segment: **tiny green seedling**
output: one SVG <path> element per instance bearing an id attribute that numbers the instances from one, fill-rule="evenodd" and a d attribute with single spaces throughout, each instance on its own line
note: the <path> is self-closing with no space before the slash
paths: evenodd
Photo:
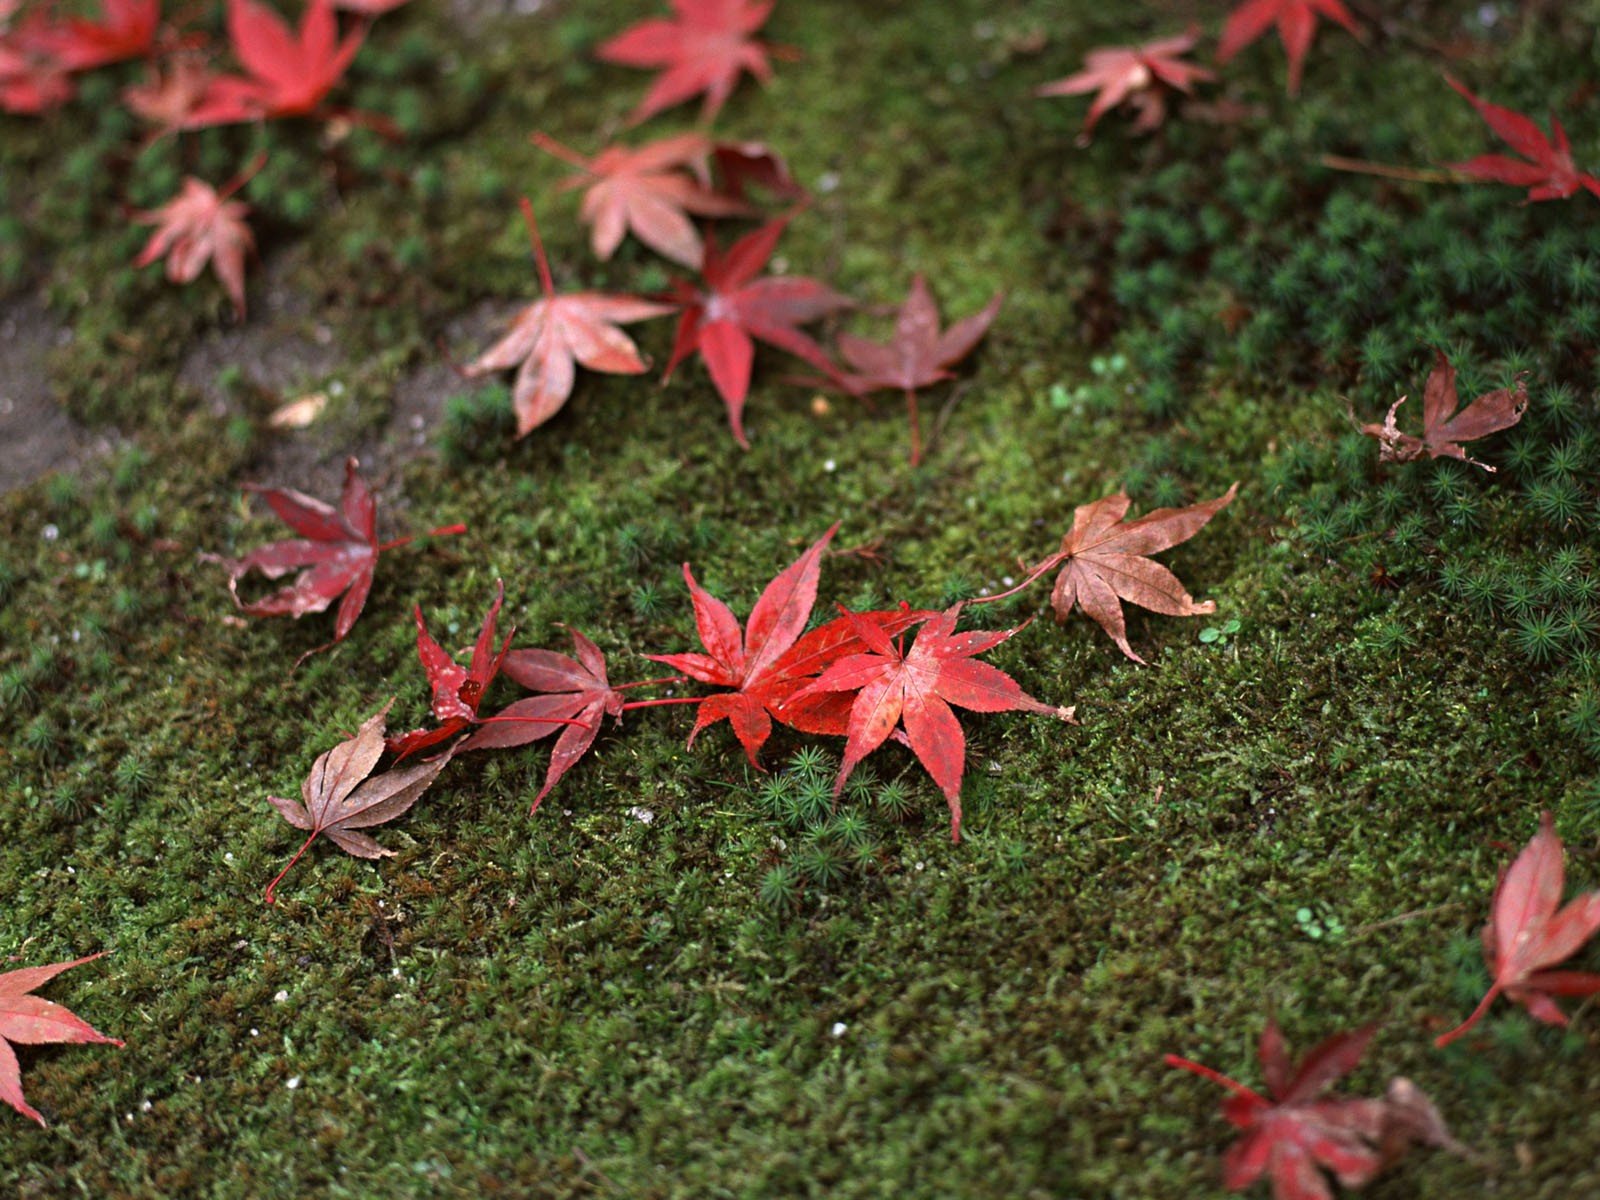
<path id="1" fill-rule="evenodd" d="M 1237 619 L 1231 619 L 1220 626 L 1207 626 L 1199 632 L 1198 639 L 1202 644 L 1224 646 L 1242 630 L 1241 622 Z"/>

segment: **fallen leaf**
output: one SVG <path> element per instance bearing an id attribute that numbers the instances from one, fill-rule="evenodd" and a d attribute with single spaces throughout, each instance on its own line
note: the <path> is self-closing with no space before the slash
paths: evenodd
<path id="1" fill-rule="evenodd" d="M 950 809 L 952 841 L 959 841 L 961 818 L 960 792 L 965 760 L 965 736 L 951 705 L 982 712 L 1029 711 L 1072 722 L 1074 709 L 1047 705 L 1028 696 L 1008 674 L 975 658 L 1006 641 L 1019 630 L 954 632 L 962 607 L 958 605 L 925 619 L 909 652 L 877 623 L 846 614 L 867 651 L 837 659 L 797 696 L 797 700 L 816 693 L 845 692 L 854 694 L 849 716 L 847 745 L 833 791 L 838 796 L 857 764 L 902 728 L 906 742 L 944 794 Z"/>
<path id="2" fill-rule="evenodd" d="M 69 1010 L 29 994 L 63 972 L 99 958 L 100 953 L 75 960 L 0 973 L 0 1098 L 20 1113 L 43 1126 L 47 1125 L 43 1116 L 26 1102 L 22 1086 L 20 1068 L 13 1046 L 77 1043 L 124 1045 L 122 1041 L 102 1035 Z"/>
<path id="3" fill-rule="evenodd" d="M 79 17 L 70 18 L 58 25 L 49 26 L 43 35 L 43 44 L 64 70 L 78 72 L 147 56 L 152 53 L 160 20 L 161 0 L 101 0 L 102 18 L 97 21 Z"/>
<path id="4" fill-rule="evenodd" d="M 1539 831 L 1501 875 L 1491 905 L 1491 917 L 1481 932 L 1484 957 L 1494 982 L 1469 1017 L 1455 1029 L 1436 1038 L 1435 1046 L 1446 1046 L 1476 1025 L 1501 993 L 1525 1007 L 1537 1021 L 1565 1027 L 1569 1019 L 1556 1003 L 1556 997 L 1600 995 L 1600 974 L 1549 969 L 1571 957 L 1600 930 L 1600 890 L 1592 891 L 1560 907 L 1564 888 L 1563 843 L 1554 831 L 1551 813 L 1544 812 Z"/>
<path id="5" fill-rule="evenodd" d="M 939 311 L 922 274 L 915 275 L 907 298 L 900 309 L 891 341 L 884 345 L 844 333 L 837 338 L 838 351 L 853 370 L 841 377 L 844 388 L 857 396 L 880 390 L 899 390 L 905 394 L 911 429 L 911 463 L 920 463 L 922 447 L 916 392 L 953 376 L 950 368 L 970 354 L 987 332 L 1003 302 L 1003 293 L 997 293 L 983 309 L 941 332 Z"/>
<path id="6" fill-rule="evenodd" d="M 672 307 L 638 298 L 587 292 L 557 296 L 530 202 L 523 198 L 522 204 L 539 270 L 543 298 L 522 309 L 503 338 L 466 367 L 465 374 L 473 378 L 519 366 L 512 396 L 519 439 L 553 417 L 570 397 L 578 363 L 593 371 L 614 374 L 641 374 L 648 368 L 634 343 L 617 326 L 668 314 Z"/>
<path id="7" fill-rule="evenodd" d="M 1082 137 L 1086 140 L 1102 116 L 1122 103 L 1132 103 L 1139 113 L 1134 132 L 1151 132 L 1164 122 L 1169 89 L 1190 94 L 1195 83 L 1216 79 L 1212 71 L 1180 60 L 1194 48 L 1199 36 L 1191 31 L 1184 35 L 1136 45 L 1098 48 L 1087 54 L 1083 71 L 1035 89 L 1036 97 L 1070 96 L 1098 92 L 1085 119 Z"/>
<path id="8" fill-rule="evenodd" d="M 185 284 L 194 281 L 209 262 L 230 297 L 241 321 L 245 315 L 245 257 L 254 249 L 254 239 L 245 220 L 251 210 L 246 204 L 227 198 L 245 182 L 243 178 L 224 188 L 221 193 L 197 178 L 186 178 L 178 195 L 158 209 L 134 214 L 135 222 L 158 226 L 133 264 L 139 269 L 165 257 L 167 278 L 174 283 Z"/>
<path id="9" fill-rule="evenodd" d="M 797 327 L 854 304 L 850 299 L 807 277 L 757 276 L 773 254 L 790 218 L 785 216 L 740 239 L 723 255 L 713 238 L 707 238 L 701 288 L 683 280 L 674 281 L 674 293 L 682 310 L 666 377 L 691 354 L 699 352 L 724 403 L 733 434 L 740 447 L 750 448 L 743 424 L 743 410 L 748 394 L 754 362 L 754 340 L 761 340 L 797 356 L 834 378 L 839 372 L 820 346 Z"/>
<path id="10" fill-rule="evenodd" d="M 1289 65 L 1288 90 L 1291 95 L 1298 95 L 1302 81 L 1304 61 L 1315 37 L 1318 16 L 1337 22 L 1360 40 L 1365 40 L 1360 27 L 1342 0 L 1245 0 L 1232 11 L 1225 25 L 1217 53 L 1218 63 L 1226 63 L 1243 49 L 1260 38 L 1275 24 L 1288 56 Z"/>
<path id="11" fill-rule="evenodd" d="M 1514 389 L 1501 389 L 1484 394 L 1460 411 L 1455 370 L 1442 352 L 1436 352 L 1436 362 L 1424 389 L 1423 435 L 1419 438 L 1398 430 L 1397 412 L 1408 397 L 1402 396 L 1389 410 L 1382 425 L 1368 424 L 1361 426 L 1361 433 L 1379 440 L 1379 462 L 1410 462 L 1426 454 L 1431 458 L 1452 457 L 1494 472 L 1494 467 L 1468 456 L 1460 443 L 1475 441 L 1519 423 L 1530 401 L 1523 381 L 1519 378 Z"/>
<path id="12" fill-rule="evenodd" d="M 271 795 L 268 800 L 292 827 L 310 832 L 304 843 L 266 889 L 266 903 L 275 903 L 275 889 L 318 837 L 324 834 L 348 854 L 369 859 L 394 855 L 361 830 L 391 821 L 409 810 L 443 770 L 455 748 L 433 759 L 375 776 L 371 774 L 385 749 L 384 722 L 392 702 L 362 724 L 357 734 L 318 757 L 302 786 L 302 802 Z"/>
<path id="13" fill-rule="evenodd" d="M 648 20 L 635 24 L 601 45 L 596 54 L 603 62 L 662 71 L 630 118 L 632 125 L 703 93 L 702 119 L 708 122 L 715 117 L 735 88 L 743 71 L 764 83 L 771 78 L 770 47 L 751 36 L 765 24 L 774 6 L 773 0 L 669 0 L 675 16 Z"/>
<path id="14" fill-rule="evenodd" d="M 1484 155 L 1462 162 L 1449 164 L 1450 168 L 1475 179 L 1529 188 L 1528 202 L 1570 198 L 1583 188 L 1600 197 L 1600 179 L 1577 170 L 1568 137 L 1560 121 L 1552 114 L 1553 143 L 1526 115 L 1483 101 L 1450 75 L 1445 75 L 1448 84 L 1469 101 L 1495 134 L 1526 161 L 1502 155 Z"/>
<path id="15" fill-rule="evenodd" d="M 478 711 L 485 693 L 499 671 L 514 634 L 509 632 L 496 652 L 495 645 L 497 617 L 504 598 L 503 582 L 497 580 L 496 596 L 485 617 L 468 666 L 464 669 L 433 639 L 427 628 L 420 605 L 415 608 L 418 654 L 432 691 L 432 712 L 439 725 L 431 730 L 420 729 L 389 739 L 388 748 L 401 759 L 460 734 L 479 722 Z"/>
<path id="16" fill-rule="evenodd" d="M 248 74 L 214 78 L 186 124 L 187 128 L 269 119 L 313 115 L 344 75 L 362 43 L 363 30 L 360 26 L 339 41 L 333 6 L 326 0 L 309 0 L 298 30 L 293 32 L 277 13 L 254 0 L 228 0 L 227 25 L 233 53 Z"/>
<path id="17" fill-rule="evenodd" d="M 326 393 L 318 392 L 306 395 L 281 406 L 270 414 L 268 421 L 270 427 L 284 429 L 303 429 L 309 427 L 325 409 L 328 399 Z"/>
<path id="18" fill-rule="evenodd" d="M 587 187 L 579 215 L 592 227 L 591 246 L 598 259 L 609 260 L 628 232 L 661 255 L 690 268 L 698 268 L 704 259 L 704 243 L 689 216 L 724 217 L 748 215 L 752 210 L 740 200 L 711 190 L 704 181 L 712 143 L 699 133 L 683 134 L 661 139 L 635 149 L 612 145 L 590 160 L 540 132 L 532 136 L 537 145 L 583 172 L 563 182 L 562 188 Z"/>

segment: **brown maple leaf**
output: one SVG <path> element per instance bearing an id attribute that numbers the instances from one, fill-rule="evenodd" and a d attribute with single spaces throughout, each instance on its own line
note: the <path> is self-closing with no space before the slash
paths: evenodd
<path id="1" fill-rule="evenodd" d="M 1482 930 L 1483 953 L 1494 979 L 1492 985 L 1470 1016 L 1461 1025 L 1436 1039 L 1436 1046 L 1447 1045 L 1476 1025 L 1499 995 L 1504 994 L 1523 1005 L 1536 1020 L 1559 1026 L 1568 1025 L 1568 1019 L 1555 1002 L 1555 997 L 1600 995 L 1600 974 L 1550 969 L 1572 956 L 1600 930 L 1600 890 L 1590 892 L 1561 906 L 1564 887 L 1563 844 L 1554 831 L 1551 813 L 1544 812 L 1539 831 L 1500 878 L 1492 903 L 1490 919 Z"/>
<path id="2" fill-rule="evenodd" d="M 20 1065 L 11 1045 L 36 1045 L 70 1043 L 103 1043 L 122 1047 L 123 1042 L 100 1033 L 67 1009 L 29 994 L 62 972 L 102 956 L 94 954 L 76 960 L 0 973 L 0 1098 L 23 1115 L 45 1126 L 44 1117 L 26 1102 L 21 1082 Z"/>
<path id="3" fill-rule="evenodd" d="M 579 214 L 592 227 L 591 246 L 598 259 L 609 260 L 628 232 L 665 257 L 689 268 L 699 268 L 704 258 L 704 244 L 689 215 L 712 218 L 749 215 L 753 211 L 744 201 L 713 191 L 707 184 L 707 161 L 714 148 L 709 139 L 695 132 L 660 139 L 635 149 L 612 145 L 589 160 L 541 132 L 531 137 L 536 145 L 584 172 L 563 182 L 562 190 L 587 187 Z"/>
<path id="4" fill-rule="evenodd" d="M 268 800 L 293 827 L 310 832 L 304 843 L 266 889 L 266 903 L 275 903 L 275 888 L 320 835 L 325 834 L 340 848 L 358 857 L 371 859 L 393 855 L 362 830 L 394 819 L 409 810 L 449 762 L 454 748 L 437 757 L 374 776 L 370 775 L 385 749 L 384 722 L 392 702 L 362 724 L 357 734 L 318 757 L 302 786 L 302 802 L 269 795 Z"/>
<path id="5" fill-rule="evenodd" d="M 617 326 L 673 312 L 671 306 L 632 297 L 585 292 L 557 296 L 530 202 L 524 197 L 521 202 L 537 261 L 544 298 L 527 306 L 517 315 L 505 336 L 463 370 L 468 377 L 478 377 L 519 366 L 513 392 L 519 439 L 550 419 L 571 396 L 577 362 L 594 371 L 613 374 L 641 374 L 648 368 L 634 343 Z"/>
<path id="6" fill-rule="evenodd" d="M 1059 551 L 1031 569 L 1021 584 L 972 603 L 991 603 L 1019 592 L 1049 571 L 1061 568 L 1051 596 L 1057 621 L 1064 621 L 1076 605 L 1098 622 L 1130 660 L 1146 664 L 1129 646 L 1121 604 L 1125 601 L 1170 616 L 1206 615 L 1215 611 L 1214 601 L 1195 602 L 1172 571 L 1147 557 L 1190 539 L 1236 496 L 1239 484 L 1235 483 L 1219 498 L 1180 509 L 1161 508 L 1133 521 L 1123 521 L 1132 500 L 1122 492 L 1076 508 L 1072 530 L 1064 537 Z"/>
<path id="7" fill-rule="evenodd" d="M 1529 401 L 1524 381 L 1519 376 L 1513 389 L 1500 389 L 1480 396 L 1459 412 L 1455 370 L 1441 350 L 1436 352 L 1436 362 L 1425 387 L 1423 420 L 1424 428 L 1421 438 L 1399 431 L 1396 419 L 1399 408 L 1409 398 L 1403 395 L 1390 408 L 1382 425 L 1368 424 L 1361 426 L 1360 432 L 1380 442 L 1379 462 L 1410 462 L 1426 454 L 1431 458 L 1452 457 L 1494 472 L 1496 468 L 1468 456 L 1460 443 L 1477 440 L 1520 423 Z"/>

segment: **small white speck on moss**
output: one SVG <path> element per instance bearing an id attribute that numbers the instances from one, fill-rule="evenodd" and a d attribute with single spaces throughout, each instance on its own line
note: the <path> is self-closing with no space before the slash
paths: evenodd
<path id="1" fill-rule="evenodd" d="M 287 990 L 280 990 L 273 997 L 275 1003 L 282 1003 L 287 1001 L 289 997 Z"/>
<path id="2" fill-rule="evenodd" d="M 296 1090 L 301 1086 L 302 1080 L 300 1076 L 295 1076 L 286 1081 L 286 1088 L 289 1090 Z"/>
<path id="3" fill-rule="evenodd" d="M 848 1031 L 848 1025 L 843 1022 L 835 1022 L 831 1027 L 830 1032 L 832 1037 L 836 1038 L 840 1038 Z"/>

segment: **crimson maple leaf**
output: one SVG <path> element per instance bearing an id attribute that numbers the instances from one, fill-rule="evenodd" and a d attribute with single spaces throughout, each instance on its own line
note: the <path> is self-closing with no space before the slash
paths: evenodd
<path id="1" fill-rule="evenodd" d="M 245 257 L 254 250 L 254 239 L 246 220 L 250 210 L 246 204 L 229 198 L 250 178 L 248 173 L 224 186 L 220 192 L 195 177 L 186 177 L 178 194 L 158 209 L 134 214 L 135 222 L 158 226 L 133 264 L 140 269 L 165 256 L 167 278 L 173 283 L 186 284 L 196 279 L 208 263 L 224 286 L 241 321 L 245 317 Z"/>
<path id="2" fill-rule="evenodd" d="M 1140 113 L 1134 127 L 1136 132 L 1151 132 L 1165 121 L 1168 88 L 1189 94 L 1194 83 L 1216 79 L 1210 70 L 1180 60 L 1195 46 L 1198 34 L 1193 33 L 1126 47 L 1102 47 L 1088 53 L 1083 71 L 1037 88 L 1034 95 L 1041 97 L 1067 96 L 1098 92 L 1086 116 L 1081 138 L 1084 142 L 1104 114 L 1124 102 L 1131 102 Z"/>
<path id="3" fill-rule="evenodd" d="M 418 654 L 432 690 L 432 713 L 440 724 L 432 729 L 419 729 L 388 740 L 388 748 L 401 759 L 453 737 L 480 722 L 478 711 L 485 693 L 497 675 L 514 635 L 514 628 L 495 651 L 496 625 L 504 594 L 503 582 L 497 580 L 497 594 L 485 617 L 467 667 L 463 668 L 432 637 L 427 628 L 420 605 L 414 609 Z"/>
<path id="4" fill-rule="evenodd" d="M 324 611 L 336 597 L 343 596 L 335 621 L 334 644 L 346 638 L 366 603 L 379 554 L 414 540 L 408 536 L 380 545 L 376 536 L 376 503 L 359 470 L 358 460 L 349 457 L 339 509 L 295 490 L 246 484 L 244 490 L 262 495 L 274 512 L 301 537 L 265 545 L 236 560 L 219 559 L 230 571 L 229 587 L 242 611 L 253 616 L 298 616 Z M 238 599 L 238 580 L 254 569 L 273 580 L 295 570 L 301 572 L 292 584 L 259 600 L 247 603 Z M 446 536 L 465 532 L 464 524 L 435 529 L 427 536 Z"/>
<path id="5" fill-rule="evenodd" d="M 461 749 L 470 750 L 516 747 L 541 739 L 559 731 L 543 785 L 530 807 L 530 817 L 566 772 L 592 747 L 604 716 L 622 717 L 624 693 L 610 684 L 604 655 L 591 640 L 572 628 L 575 658 L 544 649 L 513 650 L 504 656 L 503 673 L 535 695 L 512 703 L 478 728 Z"/>
<path id="6" fill-rule="evenodd" d="M 99 958 L 102 954 L 93 954 L 76 960 L 0 973 L 0 1098 L 21 1114 L 45 1126 L 44 1117 L 26 1102 L 21 1081 L 20 1065 L 12 1045 L 36 1045 L 74 1043 L 109 1044 L 121 1047 L 123 1042 L 100 1033 L 69 1010 L 30 994 L 62 972 Z"/>
<path id="7" fill-rule="evenodd" d="M 1285 48 L 1289 62 L 1288 92 L 1298 96 L 1302 80 L 1304 61 L 1314 39 L 1319 16 L 1335 21 L 1359 39 L 1364 39 L 1361 29 L 1342 0 L 1246 0 L 1232 11 L 1224 28 L 1217 54 L 1218 63 L 1227 63 L 1241 50 L 1257 40 L 1275 23 Z"/>
<path id="8" fill-rule="evenodd" d="M 774 6 L 773 0 L 669 0 L 675 17 L 646 20 L 630 27 L 600 46 L 596 55 L 603 61 L 629 66 L 663 70 L 629 120 L 633 125 L 704 92 L 702 119 L 708 122 L 714 118 L 735 88 L 741 73 L 747 71 L 763 84 L 773 76 L 768 54 L 774 49 L 751 36 L 765 24 Z"/>
<path id="9" fill-rule="evenodd" d="M 628 232 L 665 257 L 693 269 L 704 261 L 704 245 L 688 214 L 711 218 L 748 215 L 752 209 L 740 200 L 712 191 L 705 183 L 707 159 L 714 146 L 705 136 L 693 133 L 664 138 L 634 149 L 613 145 L 589 160 L 540 132 L 533 135 L 534 143 L 584 172 L 563 182 L 563 189 L 587 187 L 580 211 L 582 219 L 592 226 L 591 244 L 596 257 L 608 261 Z"/>
<path id="10" fill-rule="evenodd" d="M 374 17 L 391 12 L 405 4 L 409 0 L 331 0 L 335 8 L 369 17 Z"/>
<path id="11" fill-rule="evenodd" d="M 1270 1098 L 1208 1067 L 1176 1055 L 1165 1055 L 1165 1064 L 1195 1073 L 1229 1090 L 1222 1106 L 1223 1117 L 1245 1133 L 1223 1156 L 1223 1181 L 1230 1190 L 1243 1190 L 1265 1175 L 1271 1178 L 1277 1200 L 1333 1200 L 1323 1170 L 1331 1172 L 1344 1187 L 1359 1188 L 1372 1180 L 1415 1142 L 1468 1153 L 1451 1138 L 1431 1101 L 1405 1078 L 1395 1078 L 1382 1100 L 1327 1095 L 1328 1087 L 1355 1068 L 1376 1030 L 1376 1025 L 1329 1037 L 1294 1067 L 1276 1024 L 1269 1021 L 1259 1041 L 1259 1056 Z"/>
<path id="12" fill-rule="evenodd" d="M 743 426 L 743 412 L 752 374 L 755 338 L 795 355 L 835 378 L 839 372 L 820 346 L 797 327 L 854 304 L 852 300 L 807 277 L 757 276 L 774 252 L 790 218 L 785 216 L 739 239 L 724 255 L 708 235 L 702 269 L 703 288 L 682 280 L 675 281 L 674 293 L 682 309 L 666 377 L 690 354 L 699 352 L 725 405 L 733 434 L 740 447 L 750 448 Z"/>
<path id="13" fill-rule="evenodd" d="M 885 345 L 847 334 L 838 335 L 838 351 L 854 371 L 841 376 L 844 387 L 858 396 L 882 389 L 902 390 L 906 398 L 911 430 L 911 461 L 914 466 L 921 460 L 921 442 L 916 391 L 954 377 L 949 369 L 973 351 L 997 315 L 1004 297 L 998 292 L 980 312 L 959 321 L 941 334 L 939 311 L 922 274 L 915 275 L 907 298 L 899 312 L 892 340 Z"/>
<path id="14" fill-rule="evenodd" d="M 45 44 L 63 69 L 76 72 L 146 56 L 153 48 L 160 19 L 161 0 L 102 0 L 102 19 L 98 21 L 75 17 L 49 29 L 45 36 Z"/>
<path id="15" fill-rule="evenodd" d="M 189 128 L 275 118 L 307 116 L 316 112 L 329 92 L 342 78 L 362 43 L 363 29 L 358 27 L 341 41 L 338 37 L 337 22 L 330 0 L 309 0 L 297 32 L 292 32 L 280 16 L 255 0 L 229 0 L 227 26 L 234 55 L 248 75 L 216 77 L 186 124 Z"/>
<path id="16" fill-rule="evenodd" d="M 520 201 L 536 257 L 544 297 L 521 310 L 502 339 L 463 369 L 467 376 L 476 377 L 520 366 L 512 392 L 519 439 L 550 419 L 570 398 L 578 362 L 590 370 L 612 374 L 641 374 L 648 368 L 633 341 L 616 326 L 668 314 L 672 306 L 632 297 L 586 292 L 557 296 L 530 202 Z"/>
<path id="17" fill-rule="evenodd" d="M 1080 607 L 1104 629 L 1130 660 L 1146 663 L 1129 645 L 1121 603 L 1126 601 L 1165 615 L 1188 617 L 1215 612 L 1215 602 L 1195 602 L 1174 574 L 1147 557 L 1190 539 L 1236 496 L 1238 483 L 1214 500 L 1179 509 L 1163 508 L 1132 521 L 1123 521 L 1132 500 L 1123 492 L 1076 508 L 1072 530 L 1063 538 L 1060 550 L 1033 568 L 1018 586 L 973 603 L 989 603 L 1013 595 L 1053 569 L 1062 568 L 1052 591 L 1052 604 L 1058 622 L 1064 621 L 1075 607 Z"/>
<path id="18" fill-rule="evenodd" d="M 395 819 L 410 809 L 437 777 L 455 752 L 455 748 L 430 760 L 377 775 L 370 775 L 385 749 L 384 723 L 392 701 L 362 724 L 357 734 L 318 757 L 302 786 L 302 802 L 273 795 L 267 799 L 294 828 L 307 831 L 309 836 L 265 890 L 266 903 L 275 903 L 275 888 L 316 840 L 323 834 L 348 853 L 367 860 L 394 855 L 361 830 Z"/>
<path id="19" fill-rule="evenodd" d="M 1380 441 L 1380 462 L 1410 462 L 1427 454 L 1430 458 L 1453 457 L 1493 472 L 1497 468 L 1468 457 L 1461 443 L 1477 440 L 1518 424 L 1530 402 L 1523 380 L 1519 377 L 1513 389 L 1501 389 L 1481 395 L 1457 413 L 1459 401 L 1455 370 L 1443 353 L 1436 351 L 1436 362 L 1424 389 L 1423 435 L 1419 438 L 1399 431 L 1395 416 L 1407 397 L 1403 396 L 1390 407 L 1383 425 L 1364 424 L 1359 431 Z"/>
<path id="20" fill-rule="evenodd" d="M 706 654 L 645 655 L 707 685 L 737 689 L 709 696 L 699 702 L 696 723 L 687 740 L 691 748 L 700 731 L 724 719 L 730 722 L 752 765 L 760 770 L 759 752 L 770 735 L 774 715 L 782 721 L 781 707 L 802 687 L 804 677 L 796 677 L 783 661 L 804 631 L 816 599 L 822 554 L 838 529 L 837 523 L 767 585 L 751 612 L 744 630 L 726 605 L 699 586 L 688 563 L 682 567 L 692 598 L 698 634 Z"/>
<path id="21" fill-rule="evenodd" d="M 34 20 L 27 22 L 19 29 L 0 36 L 0 111 L 22 115 L 36 115 L 60 106 L 74 96 L 73 83 L 58 61 L 41 42 L 40 14 L 36 13 Z"/>
<path id="22" fill-rule="evenodd" d="M 712 147 L 721 193 L 739 200 L 745 200 L 747 188 L 754 187 L 781 199 L 805 203 L 810 195 L 793 177 L 785 160 L 767 145 L 758 141 L 726 142 L 718 141 Z"/>
<path id="23" fill-rule="evenodd" d="M 1435 1044 L 1441 1047 L 1457 1039 L 1478 1023 L 1501 993 L 1524 1006 L 1537 1021 L 1565 1027 L 1569 1020 L 1556 1003 L 1554 997 L 1600 995 L 1600 974 L 1549 969 L 1571 957 L 1600 930 L 1600 890 L 1590 892 L 1561 906 L 1564 887 L 1563 844 L 1554 831 L 1551 813 L 1544 812 L 1539 831 L 1501 875 L 1491 904 L 1491 917 L 1481 932 L 1484 957 L 1493 977 L 1492 986 L 1466 1020 L 1455 1029 L 1437 1038 Z"/>
<path id="24" fill-rule="evenodd" d="M 838 796 L 857 764 L 891 737 L 902 726 L 907 744 L 943 792 L 950 808 L 952 841 L 959 841 L 961 817 L 960 790 L 964 770 L 965 736 L 951 705 L 982 712 L 1030 711 L 1072 722 L 1074 709 L 1050 706 L 1029 697 L 1011 677 L 992 665 L 974 659 L 1012 637 L 1018 630 L 954 632 L 961 610 L 960 604 L 925 619 L 909 652 L 877 623 L 846 613 L 867 651 L 838 659 L 798 695 L 828 692 L 854 692 L 848 727 L 848 741 L 833 792 Z"/>
<path id="25" fill-rule="evenodd" d="M 1495 134 L 1526 161 L 1503 155 L 1483 155 L 1464 162 L 1449 164 L 1452 169 L 1476 179 L 1529 188 L 1528 202 L 1570 198 L 1582 188 L 1600 197 L 1600 179 L 1579 171 L 1574 162 L 1568 137 L 1560 121 L 1552 114 L 1551 121 L 1554 143 L 1525 115 L 1480 99 L 1454 78 L 1446 75 L 1448 84 L 1469 101 Z"/>
<path id="26" fill-rule="evenodd" d="M 174 132 L 187 127 L 204 99 L 214 77 L 206 60 L 198 54 L 183 54 L 174 58 L 163 71 L 151 68 L 148 78 L 144 82 L 124 88 L 123 99 L 129 110 L 146 121 L 159 126 L 162 133 Z"/>

